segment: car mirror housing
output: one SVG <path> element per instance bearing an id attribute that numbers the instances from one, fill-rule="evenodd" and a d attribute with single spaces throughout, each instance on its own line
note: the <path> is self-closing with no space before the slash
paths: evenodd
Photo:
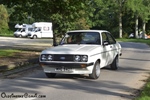
<path id="1" fill-rule="evenodd" d="M 109 42 L 107 41 L 103 41 L 103 44 L 104 46 L 109 44 Z"/>

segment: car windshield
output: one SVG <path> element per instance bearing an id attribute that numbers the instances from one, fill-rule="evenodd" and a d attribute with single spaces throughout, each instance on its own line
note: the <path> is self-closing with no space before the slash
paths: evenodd
<path id="1" fill-rule="evenodd" d="M 100 37 L 98 32 L 69 32 L 69 34 L 68 32 L 62 40 L 60 44 L 62 45 L 63 44 L 100 44 Z"/>

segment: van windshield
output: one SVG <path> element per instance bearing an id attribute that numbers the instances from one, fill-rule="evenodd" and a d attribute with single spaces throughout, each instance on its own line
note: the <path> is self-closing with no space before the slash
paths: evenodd
<path id="1" fill-rule="evenodd" d="M 21 31 L 21 28 L 18 28 L 17 30 L 18 32 Z"/>
<path id="2" fill-rule="evenodd" d="M 17 31 L 20 32 L 24 32 L 26 30 L 23 28 L 18 28 Z"/>
<path id="3" fill-rule="evenodd" d="M 100 44 L 100 37 L 98 32 L 69 32 L 69 34 L 68 32 L 62 40 L 60 44 Z"/>

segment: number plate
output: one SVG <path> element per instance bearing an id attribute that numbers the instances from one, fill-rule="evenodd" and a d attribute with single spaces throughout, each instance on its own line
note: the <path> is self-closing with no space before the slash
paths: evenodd
<path id="1" fill-rule="evenodd" d="M 56 68 L 55 71 L 73 71 L 73 69 L 71 68 L 59 67 L 60 68 Z"/>

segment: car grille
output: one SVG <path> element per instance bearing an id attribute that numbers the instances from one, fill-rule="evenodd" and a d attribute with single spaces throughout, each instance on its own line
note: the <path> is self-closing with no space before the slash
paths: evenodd
<path id="1" fill-rule="evenodd" d="M 74 59 L 74 56 L 72 55 L 53 55 L 54 58 L 52 59 L 55 61 L 74 61 L 73 57 Z"/>

